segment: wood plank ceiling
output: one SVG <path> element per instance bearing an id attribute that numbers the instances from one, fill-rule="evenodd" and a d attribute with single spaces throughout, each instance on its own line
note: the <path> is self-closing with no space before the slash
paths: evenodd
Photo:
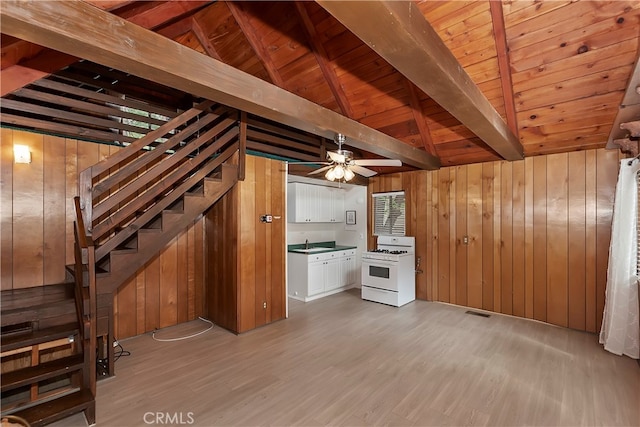
<path id="1" fill-rule="evenodd" d="M 336 2 L 308 2 L 106 1 L 91 0 L 94 5 L 250 75 L 271 84 L 437 158 L 444 166 L 517 158 L 504 153 L 497 139 L 510 140 L 510 135 L 526 156 L 604 147 L 637 62 L 640 21 L 640 1 L 417 1 L 404 8 L 396 2 L 380 2 L 355 8 L 361 19 L 351 23 Z M 2 34 L 2 95 L 12 92 L 76 60 L 71 56 Z M 437 40 L 424 44 L 409 31 L 418 28 L 434 29 L 447 53 L 458 63 L 441 74 L 426 73 L 425 56 Z M 391 23 L 380 23 L 380 34 L 396 34 L 405 29 L 404 38 L 396 38 L 398 52 L 362 32 L 384 14 L 374 11 L 381 8 L 398 18 Z M 460 106 L 451 105 L 436 88 L 446 72 L 458 72 L 456 87 L 461 91 L 450 95 Z M 380 144 L 369 150 L 365 140 L 356 147 L 391 157 L 393 148 L 382 154 Z M 480 114 L 487 116 L 486 124 L 477 125 L 473 118 Z M 495 136 L 482 135 L 489 129 Z"/>

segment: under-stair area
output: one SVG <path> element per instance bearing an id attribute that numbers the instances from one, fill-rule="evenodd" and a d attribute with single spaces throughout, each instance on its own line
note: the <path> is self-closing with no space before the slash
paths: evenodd
<path id="1" fill-rule="evenodd" d="M 68 276 L 65 283 L 2 292 L 2 416 L 10 415 L 30 426 L 44 425 L 78 412 L 84 412 L 89 425 L 95 423 L 95 402 L 97 359 L 109 360 L 104 376 L 114 375 L 112 298 L 118 288 L 167 244 L 216 202 L 242 178 L 244 157 L 239 113 L 208 101 L 204 101 L 159 125 L 80 174 L 79 195 L 75 199 L 75 264 L 67 266 Z"/>

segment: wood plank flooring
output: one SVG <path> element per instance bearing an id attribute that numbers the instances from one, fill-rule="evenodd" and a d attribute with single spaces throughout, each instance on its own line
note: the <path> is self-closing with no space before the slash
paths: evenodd
<path id="1" fill-rule="evenodd" d="M 348 425 L 382 425 L 425 426 L 429 425 L 544 426 L 636 426 L 640 425 L 640 369 L 635 360 L 606 353 L 597 342 L 597 336 L 519 318 L 493 314 L 488 318 L 465 314 L 466 308 L 418 300 L 400 309 L 361 300 L 357 289 L 307 303 L 290 300 L 290 318 L 238 336 L 217 327 L 195 338 L 174 342 L 156 342 L 147 334 L 122 342 L 131 355 L 116 362 L 116 377 L 98 383 L 97 416 L 98 426 L 131 426 L 188 424 L 199 426 L 279 425 L 283 426 Z M 203 321 L 195 321 L 158 331 L 156 338 L 176 337 L 207 328 Z M 86 425 L 81 414 L 53 424 L 58 427 Z M 163 423 L 158 422 L 156 413 L 163 417 Z"/>

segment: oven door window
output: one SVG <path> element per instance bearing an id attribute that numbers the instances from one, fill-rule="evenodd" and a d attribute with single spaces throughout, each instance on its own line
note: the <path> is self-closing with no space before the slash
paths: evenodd
<path id="1" fill-rule="evenodd" d="M 386 279 L 390 279 L 390 268 L 388 267 L 374 266 L 369 266 L 369 276 L 374 277 Z"/>

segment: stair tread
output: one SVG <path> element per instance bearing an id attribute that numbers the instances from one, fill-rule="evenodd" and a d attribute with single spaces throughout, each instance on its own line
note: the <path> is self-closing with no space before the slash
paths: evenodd
<path id="1" fill-rule="evenodd" d="M 29 332 L 6 336 L 1 336 L 1 348 L 3 352 L 42 343 L 59 339 L 78 334 L 79 331 L 77 323 L 70 323 Z"/>
<path id="2" fill-rule="evenodd" d="M 82 411 L 94 404 L 94 398 L 89 390 L 79 390 L 77 391 L 49 401 L 15 412 L 12 414 L 23 418 L 29 422 L 31 426 L 42 426 L 53 422 Z"/>
<path id="3" fill-rule="evenodd" d="M 22 309 L 61 302 L 74 297 L 74 291 L 73 289 L 74 283 L 70 282 L 27 288 L 1 291 L 1 308 L 3 315 L 6 311 Z"/>
<path id="4" fill-rule="evenodd" d="M 82 353 L 51 361 L 42 363 L 38 365 L 2 374 L 2 380 L 1 391 L 3 392 L 50 378 L 67 373 L 76 371 L 83 367 L 84 359 Z"/>

